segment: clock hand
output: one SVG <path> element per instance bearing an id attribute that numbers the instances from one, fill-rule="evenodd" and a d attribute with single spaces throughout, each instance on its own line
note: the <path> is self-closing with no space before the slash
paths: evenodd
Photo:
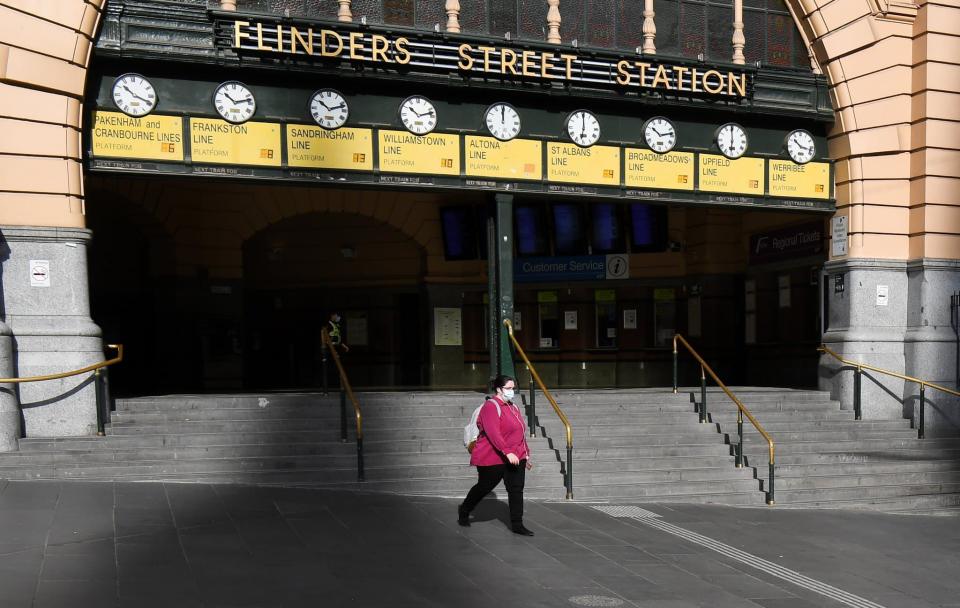
<path id="1" fill-rule="evenodd" d="M 318 99 L 317 98 L 317 102 L 329 111 L 332 110 L 332 109 L 325 104 L 322 100 Z"/>
<path id="2" fill-rule="evenodd" d="M 346 107 L 344 103 L 340 103 L 342 104 L 332 107 L 328 107 L 327 109 L 331 111 L 338 109 L 340 109 Z M 323 106 L 326 107 L 328 106 Z"/>
<path id="3" fill-rule="evenodd" d="M 501 118 L 502 122 L 505 122 L 505 106 L 501 106 Z"/>
<path id="4" fill-rule="evenodd" d="M 254 99 L 250 98 L 246 98 L 235 102 L 236 103 L 252 103 Z"/>
<path id="5" fill-rule="evenodd" d="M 122 86 L 123 90 L 124 89 L 134 97 L 149 104 L 151 102 L 150 101 L 140 96 L 135 93 L 124 84 L 120 86 Z"/>
<path id="6" fill-rule="evenodd" d="M 235 99 L 233 99 L 224 89 L 224 96 L 230 101 L 235 104 L 238 103 Z"/>

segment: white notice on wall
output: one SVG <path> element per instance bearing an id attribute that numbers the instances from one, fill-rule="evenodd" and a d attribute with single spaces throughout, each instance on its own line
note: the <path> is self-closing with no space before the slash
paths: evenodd
<path id="1" fill-rule="evenodd" d="M 366 346 L 368 343 L 368 331 L 367 318 L 365 314 L 355 316 L 348 314 L 346 321 L 346 339 L 350 345 L 357 346 Z"/>
<path id="2" fill-rule="evenodd" d="M 515 331 L 522 331 L 522 314 L 518 311 L 514 311 L 513 316 L 513 327 Z"/>
<path id="3" fill-rule="evenodd" d="M 623 329 L 637 329 L 637 309 L 625 309 L 623 312 Z"/>
<path id="4" fill-rule="evenodd" d="M 779 308 L 789 308 L 791 305 L 791 279 L 789 275 L 780 275 L 778 278 L 779 304 Z"/>
<path id="5" fill-rule="evenodd" d="M 50 287 L 50 264 L 49 260 L 30 260 L 29 264 L 30 280 L 31 287 L 41 287 L 45 288 Z"/>
<path id="6" fill-rule="evenodd" d="M 886 285 L 877 285 L 876 302 L 876 306 L 888 306 L 889 287 Z"/>
<path id="7" fill-rule="evenodd" d="M 832 219 L 832 255 L 835 257 L 847 255 L 848 247 L 848 216 L 839 216 Z"/>
<path id="8" fill-rule="evenodd" d="M 572 311 L 564 311 L 564 330 L 576 330 L 578 326 L 578 312 L 574 310 Z"/>
<path id="9" fill-rule="evenodd" d="M 461 308 L 446 308 L 436 307 L 434 310 L 434 320 L 435 346 L 458 346 L 462 345 L 462 333 Z"/>

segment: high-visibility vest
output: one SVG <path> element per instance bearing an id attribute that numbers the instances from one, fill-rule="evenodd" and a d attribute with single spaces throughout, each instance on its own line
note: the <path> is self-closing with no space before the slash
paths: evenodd
<path id="1" fill-rule="evenodd" d="M 331 320 L 329 323 L 330 328 L 328 332 L 330 339 L 333 344 L 339 345 L 341 342 L 341 335 L 340 324 L 335 322 Z"/>

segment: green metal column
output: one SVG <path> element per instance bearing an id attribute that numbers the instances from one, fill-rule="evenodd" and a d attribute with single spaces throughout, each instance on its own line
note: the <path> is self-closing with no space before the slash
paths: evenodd
<path id="1" fill-rule="evenodd" d="M 496 194 L 496 227 L 497 247 L 489 253 L 496 255 L 497 275 L 496 287 L 497 299 L 490 302 L 490 311 L 497 310 L 496 322 L 499 348 L 499 361 L 497 361 L 497 373 L 518 377 L 513 367 L 513 348 L 510 344 L 510 337 L 503 325 L 503 319 L 513 320 L 513 194 Z"/>
<path id="2" fill-rule="evenodd" d="M 490 363 L 489 372 L 490 380 L 498 374 L 499 364 L 500 330 L 501 324 L 497 319 L 498 312 L 496 283 L 497 271 L 497 257 L 494 253 L 497 249 L 497 236 L 495 214 L 492 209 L 487 219 L 486 228 L 488 269 L 487 273 L 488 277 L 487 294 L 488 339 Z"/>

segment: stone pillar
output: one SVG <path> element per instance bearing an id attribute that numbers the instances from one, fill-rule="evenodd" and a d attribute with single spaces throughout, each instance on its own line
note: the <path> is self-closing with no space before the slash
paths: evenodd
<path id="1" fill-rule="evenodd" d="M 487 254 L 496 256 L 496 300 L 491 302 L 491 313 L 496 325 L 499 337 L 499 359 L 497 363 L 497 373 L 516 377 L 513 362 L 514 350 L 507 330 L 503 324 L 504 319 L 513 319 L 514 304 L 513 289 L 513 196 L 508 194 L 496 194 L 495 198 L 496 202 L 496 232 L 497 248 Z"/>
<path id="2" fill-rule="evenodd" d="M 548 26 L 547 41 L 551 43 L 558 44 L 562 42 L 560 34 L 561 16 L 559 10 L 559 0 L 548 0 L 547 25 Z"/>
<path id="3" fill-rule="evenodd" d="M 644 19 L 642 27 L 643 39 L 642 52 L 645 54 L 656 54 L 655 42 L 656 30 L 654 4 L 654 0 L 645 0 L 645 4 L 643 13 Z"/>
<path id="4" fill-rule="evenodd" d="M 13 335 L 13 363 L 17 377 L 44 375 L 72 370 L 104 360 L 100 328 L 90 318 L 88 286 L 87 246 L 91 236 L 90 230 L 75 228 L 0 226 L 0 231 L 8 257 L 2 264 L 2 294 L 3 318 Z M 95 435 L 96 431 L 95 387 L 92 373 L 58 380 L 20 384 L 19 392 L 26 437 L 49 437 Z M 3 361 L 2 343 L 0 339 L 0 365 Z M 44 279 L 43 269 L 48 265 L 49 271 Z"/>
<path id="5" fill-rule="evenodd" d="M 351 0 L 338 0 L 339 5 L 337 19 L 341 22 L 352 22 L 353 18 L 351 6 Z"/>
<path id="6" fill-rule="evenodd" d="M 743 0 L 734 0 L 734 14 L 732 44 L 733 48 L 732 63 L 741 65 L 745 64 L 745 57 L 743 51 L 745 43 L 743 16 Z"/>
<path id="7" fill-rule="evenodd" d="M 908 296 L 907 265 L 905 261 L 862 258 L 827 262 L 825 268 L 828 278 L 828 328 L 822 339 L 825 344 L 845 358 L 900 373 L 904 372 L 904 336 L 907 319 Z M 861 380 L 861 406 L 864 419 L 899 419 L 905 416 L 903 398 L 905 387 L 903 381 L 890 376 L 864 371 Z M 820 361 L 820 385 L 823 390 L 830 390 L 834 398 L 840 400 L 842 409 L 854 409 L 854 370 L 842 366 L 829 355 L 823 354 Z M 842 276 L 843 291 L 836 291 L 837 275 Z M 886 291 L 885 305 L 878 298 L 878 292 Z"/>
<path id="8" fill-rule="evenodd" d="M 237 11 L 237 0 L 221 0 L 220 4 L 222 10 L 231 11 Z"/>
<path id="9" fill-rule="evenodd" d="M 950 296 L 960 290 L 960 260 L 924 258 L 907 262 L 907 279 L 909 287 L 906 336 L 904 342 L 905 374 L 957 390 L 956 365 L 956 335 L 951 323 Z M 960 399 L 940 391 L 927 389 L 925 396 L 925 435 L 960 435 Z M 919 388 L 916 383 L 906 383 L 904 397 L 904 410 L 907 415 L 918 415 L 919 401 Z"/>
<path id="10" fill-rule="evenodd" d="M 2 384 L 0 388 L 0 452 L 14 451 L 18 449 L 18 441 L 21 436 L 21 417 L 16 394 L 16 384 Z M 0 321 L 0 377 L 7 378 L 14 377 L 13 341 L 10 329 L 4 322 Z"/>
<path id="11" fill-rule="evenodd" d="M 445 7 L 445 11 L 447 18 L 446 31 L 452 33 L 461 33 L 461 28 L 459 22 L 459 15 L 461 8 L 459 0 L 446 0 Z"/>

